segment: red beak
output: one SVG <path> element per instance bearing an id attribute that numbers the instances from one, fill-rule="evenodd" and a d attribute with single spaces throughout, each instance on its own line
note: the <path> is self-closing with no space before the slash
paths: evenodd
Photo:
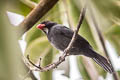
<path id="1" fill-rule="evenodd" d="M 42 30 L 45 26 L 45 24 L 41 24 L 37 25 L 37 28 Z"/>

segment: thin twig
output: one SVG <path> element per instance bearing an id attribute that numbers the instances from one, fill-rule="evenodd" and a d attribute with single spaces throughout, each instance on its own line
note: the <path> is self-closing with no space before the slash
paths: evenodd
<path id="1" fill-rule="evenodd" d="M 33 63 L 29 58 L 29 55 L 27 55 L 27 58 L 31 64 L 35 67 L 39 69 L 41 69 L 40 65 L 38 66 Z"/>
<path id="2" fill-rule="evenodd" d="M 73 45 L 77 37 L 78 32 L 81 25 L 85 16 L 86 8 L 87 7 L 83 8 L 83 10 L 81 12 L 78 25 L 77 24 L 77 29 L 75 30 L 72 38 L 68 46 L 64 51 L 64 54 L 61 56 L 60 56 L 58 61 L 54 63 L 48 65 L 42 68 L 42 66 L 41 68 L 39 63 L 39 66 L 36 65 L 30 61 L 29 56 L 27 56 L 27 57 L 29 61 L 33 66 L 37 68 L 36 70 L 43 72 L 44 71 L 48 71 L 52 69 L 57 68 L 58 65 L 64 61 L 65 61 L 66 56 L 70 55 L 69 54 L 69 52 Z"/>

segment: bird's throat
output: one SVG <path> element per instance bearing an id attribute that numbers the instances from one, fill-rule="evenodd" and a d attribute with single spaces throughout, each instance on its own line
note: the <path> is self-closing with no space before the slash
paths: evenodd
<path id="1" fill-rule="evenodd" d="M 48 28 L 44 28 L 43 30 L 47 35 L 48 33 Z"/>

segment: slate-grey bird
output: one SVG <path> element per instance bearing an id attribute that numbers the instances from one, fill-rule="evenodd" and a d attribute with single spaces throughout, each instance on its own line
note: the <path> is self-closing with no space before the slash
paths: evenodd
<path id="1" fill-rule="evenodd" d="M 54 23 L 56 22 L 48 21 L 43 21 L 42 23 L 37 26 L 37 28 L 38 28 L 44 32 L 47 36 L 48 39 L 52 45 L 58 49 L 58 50 L 63 51 L 66 49 L 71 40 L 74 33 L 73 30 L 70 29 L 60 24 Z M 93 59 L 97 64 L 104 68 L 104 70 L 109 72 L 111 73 L 113 72 L 113 68 L 112 68 L 110 63 L 105 58 L 94 51 L 90 45 L 87 40 L 86 40 L 82 37 L 79 35 L 77 35 L 77 38 L 74 44 L 73 45 L 72 49 L 70 51 L 70 55 L 83 55 Z"/>

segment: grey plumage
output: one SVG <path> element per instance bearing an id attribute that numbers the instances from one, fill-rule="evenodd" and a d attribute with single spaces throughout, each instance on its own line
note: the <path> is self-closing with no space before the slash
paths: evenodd
<path id="1" fill-rule="evenodd" d="M 59 50 L 61 51 L 65 51 L 63 50 L 66 49 L 68 45 L 71 40 L 74 33 L 72 30 L 60 24 L 55 23 L 50 21 L 45 21 L 41 23 L 47 25 L 44 27 L 48 29 L 48 32 L 46 32 L 43 28 L 43 30 L 47 36 L 49 41 L 51 42 L 51 44 Z M 99 65 L 105 69 L 103 70 L 105 70 L 111 73 L 113 72 L 113 68 L 112 68 L 110 63 L 102 56 L 98 54 L 94 51 L 90 45 L 87 40 L 86 40 L 82 37 L 79 35 L 77 35 L 77 38 L 74 44 L 73 45 L 73 46 L 70 50 L 70 55 L 84 55 L 91 58 Z"/>

